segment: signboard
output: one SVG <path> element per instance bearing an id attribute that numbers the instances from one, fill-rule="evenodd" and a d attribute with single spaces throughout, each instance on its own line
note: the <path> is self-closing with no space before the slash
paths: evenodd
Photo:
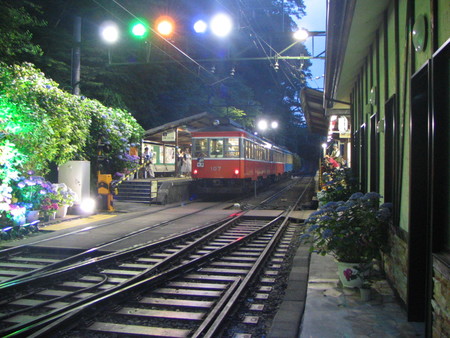
<path id="1" fill-rule="evenodd" d="M 176 139 L 175 131 L 173 130 L 171 131 L 163 132 L 162 137 L 162 141 L 171 142 L 169 141 L 174 142 Z"/>

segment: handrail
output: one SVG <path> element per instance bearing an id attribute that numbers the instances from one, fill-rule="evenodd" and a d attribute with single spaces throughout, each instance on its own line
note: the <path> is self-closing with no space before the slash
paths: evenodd
<path id="1" fill-rule="evenodd" d="M 124 181 L 133 176 L 140 170 L 150 164 L 151 164 L 151 160 L 147 160 L 149 161 L 145 161 L 140 165 L 126 175 L 124 175 L 121 179 L 111 182 L 111 187 L 115 189 L 116 188 Z"/>

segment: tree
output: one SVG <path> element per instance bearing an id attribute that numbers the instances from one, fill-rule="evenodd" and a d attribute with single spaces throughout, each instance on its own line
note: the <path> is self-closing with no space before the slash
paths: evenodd
<path id="1" fill-rule="evenodd" d="M 19 62 L 29 55 L 42 55 L 42 49 L 33 40 L 33 36 L 30 29 L 43 26 L 45 25 L 45 21 L 36 16 L 40 15 L 39 8 L 29 1 L 17 0 L 3 0 L 0 9 L 0 61 L 11 64 Z"/>
<path id="2" fill-rule="evenodd" d="M 73 23 L 75 16 L 82 16 L 81 73 L 81 95 L 98 100 L 106 105 L 130 111 L 137 121 L 146 129 L 180 118 L 204 111 L 208 111 L 230 116 L 247 126 L 252 126 L 257 117 L 263 114 L 280 121 L 280 133 L 285 133 L 284 137 L 278 136 L 278 140 L 295 151 L 302 114 L 297 92 L 305 85 L 309 64 L 308 60 L 277 60 L 274 56 L 292 43 L 292 31 L 297 27 L 293 18 L 304 15 L 303 0 L 257 0 L 239 1 L 225 0 L 221 2 L 233 16 L 237 28 L 228 42 L 219 42 L 216 38 L 195 36 L 190 28 L 192 16 L 201 14 L 210 15 L 217 4 L 208 0 L 191 1 L 187 0 L 129 0 L 123 7 L 114 2 L 104 0 L 92 1 L 28 0 L 34 4 L 33 14 L 43 22 L 48 22 L 46 26 L 33 25 L 29 30 L 33 35 L 33 42 L 41 47 L 44 53 L 28 58 L 59 84 L 62 90 L 71 91 L 71 58 Z M 108 62 L 108 47 L 98 38 L 98 29 L 101 21 L 114 19 L 120 23 L 124 31 L 134 15 L 143 16 L 151 23 L 154 18 L 149 13 L 174 13 L 178 29 L 168 42 L 151 33 L 146 41 L 131 41 L 124 33 L 119 44 L 109 48 L 112 64 Z M 302 44 L 295 44 L 284 55 L 308 55 Z M 208 58 L 215 61 L 194 61 Z M 234 68 L 234 76 L 229 75 Z M 40 5 L 41 11 L 36 10 Z"/>

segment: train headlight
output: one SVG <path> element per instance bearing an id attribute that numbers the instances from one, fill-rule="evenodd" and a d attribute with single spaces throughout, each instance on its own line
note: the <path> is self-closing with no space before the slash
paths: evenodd
<path id="1" fill-rule="evenodd" d="M 193 172 L 194 175 L 197 175 L 198 174 L 198 170 L 196 169 L 194 169 Z"/>
<path id="2" fill-rule="evenodd" d="M 234 172 L 235 175 L 239 175 L 239 169 L 235 169 Z"/>

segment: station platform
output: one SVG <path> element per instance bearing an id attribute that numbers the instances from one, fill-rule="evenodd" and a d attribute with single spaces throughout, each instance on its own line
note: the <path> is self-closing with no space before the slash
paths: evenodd
<path id="1" fill-rule="evenodd" d="M 115 201 L 142 203 L 166 204 L 171 203 L 180 202 L 184 200 L 189 200 L 191 196 L 191 185 L 192 179 L 189 177 L 155 177 L 153 178 L 146 178 L 128 179 L 120 182 L 120 183 L 117 187 L 118 193 L 114 198 Z"/>

